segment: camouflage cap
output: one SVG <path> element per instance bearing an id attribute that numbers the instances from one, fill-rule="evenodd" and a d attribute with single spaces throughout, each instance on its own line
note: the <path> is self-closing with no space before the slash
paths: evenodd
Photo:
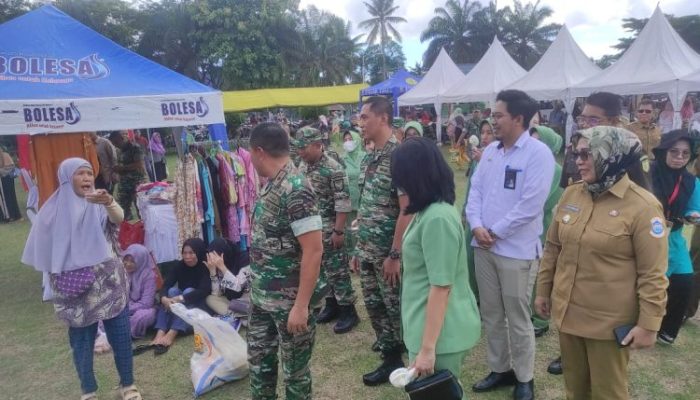
<path id="1" fill-rule="evenodd" d="M 299 148 L 303 148 L 313 143 L 322 141 L 323 138 L 321 132 L 317 129 L 308 126 L 299 129 L 296 134 L 296 146 Z"/>
<path id="2" fill-rule="evenodd" d="M 403 128 L 405 123 L 404 119 L 400 117 L 394 117 L 393 120 L 392 124 L 393 128 Z"/>

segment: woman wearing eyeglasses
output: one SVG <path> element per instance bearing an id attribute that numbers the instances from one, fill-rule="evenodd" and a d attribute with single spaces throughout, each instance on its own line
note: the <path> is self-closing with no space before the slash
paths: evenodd
<path id="1" fill-rule="evenodd" d="M 685 168 L 695 157 L 691 139 L 686 131 L 674 130 L 664 135 L 659 146 L 653 150 L 656 158 L 651 170 L 654 193 L 662 205 L 667 224 L 670 228 L 668 268 L 666 274 L 669 279 L 668 298 L 665 315 L 658 336 L 658 342 L 671 345 L 675 340 L 681 327 L 690 298 L 693 282 L 693 268 L 687 244 L 682 234 L 684 224 L 689 223 L 696 224 L 700 223 L 700 181 Z"/>
<path id="2" fill-rule="evenodd" d="M 631 329 L 621 342 L 636 350 L 653 346 L 665 311 L 667 279 L 665 275 L 668 253 L 665 220 L 661 206 L 654 196 L 636 181 L 641 175 L 632 171 L 639 170 L 641 145 L 636 135 L 622 128 L 600 126 L 579 132 L 574 138 L 574 154 L 583 181 L 570 185 L 564 192 L 549 230 L 537 282 L 536 312 L 543 317 L 552 317 L 558 328 L 567 399 L 628 399 L 628 375 L 629 349 L 618 347 L 613 330 L 628 325 Z"/>

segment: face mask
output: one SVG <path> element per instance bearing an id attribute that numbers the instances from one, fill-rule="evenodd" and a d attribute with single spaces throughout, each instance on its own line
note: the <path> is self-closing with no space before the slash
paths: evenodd
<path id="1" fill-rule="evenodd" d="M 350 152 L 354 151 L 356 147 L 356 143 L 353 141 L 348 141 L 343 143 L 343 149 L 344 147 L 345 151 Z"/>

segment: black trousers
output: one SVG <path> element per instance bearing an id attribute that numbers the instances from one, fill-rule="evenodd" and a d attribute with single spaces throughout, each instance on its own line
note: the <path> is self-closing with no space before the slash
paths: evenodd
<path id="1" fill-rule="evenodd" d="M 13 221 L 21 218 L 22 216 L 18 204 L 15 190 L 15 186 L 14 177 L 8 176 L 1 178 L 2 191 L 3 201 L 7 208 L 8 215 L 1 215 L 4 214 L 0 211 L 1 218 L 0 219 L 8 220 Z"/>
<path id="2" fill-rule="evenodd" d="M 693 274 L 674 274 L 669 277 L 669 286 L 667 290 L 668 298 L 666 309 L 666 314 L 662 322 L 660 331 L 674 338 L 677 337 L 685 316 L 690 299 L 693 283 Z"/>

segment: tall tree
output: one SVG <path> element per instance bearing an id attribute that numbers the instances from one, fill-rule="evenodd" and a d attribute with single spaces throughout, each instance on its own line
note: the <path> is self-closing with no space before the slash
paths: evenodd
<path id="1" fill-rule="evenodd" d="M 377 45 L 368 46 L 366 50 L 366 68 L 369 75 L 369 84 L 375 84 L 384 80 L 392 73 L 401 69 L 405 69 L 406 59 L 400 44 L 392 40 L 385 46 L 384 51 Z M 388 73 L 383 72 L 385 67 Z"/>
<path id="2" fill-rule="evenodd" d="M 0 0 L 0 23 L 7 21 L 23 14 L 30 10 L 30 5 L 28 1 L 24 0 Z"/>
<path id="3" fill-rule="evenodd" d="M 553 15 L 553 10 L 547 6 L 541 6 L 539 0 L 534 3 L 530 3 L 523 5 L 520 0 L 514 0 L 512 12 L 509 13 L 507 26 L 508 32 L 503 39 L 505 41 L 504 45 L 516 62 L 517 62 L 526 69 L 530 69 L 542 56 L 556 36 L 562 25 L 552 23 L 544 25 L 544 20 Z"/>
<path id="4" fill-rule="evenodd" d="M 665 15 L 671 25 L 686 43 L 696 51 L 700 53 L 700 15 L 690 15 L 678 17 L 671 15 Z M 649 19 L 624 18 L 622 27 L 633 36 L 619 39 L 618 45 L 612 46 L 620 52 L 614 57 L 618 58 L 629 48 L 646 24 Z"/>
<path id="5" fill-rule="evenodd" d="M 475 13 L 473 17 L 471 34 L 472 38 L 472 49 L 479 59 L 488 49 L 494 38 L 497 37 L 503 40 L 509 31 L 510 17 L 512 12 L 509 6 L 499 9 L 495 1 L 490 1 L 488 5 Z"/>
<path id="6" fill-rule="evenodd" d="M 414 75 L 419 77 L 426 73 L 428 71 L 427 70 L 424 66 L 424 65 L 417 61 L 413 67 L 409 68 L 409 72 Z"/>
<path id="7" fill-rule="evenodd" d="M 420 38 L 421 42 L 430 41 L 429 45 L 423 56 L 423 63 L 427 66 L 431 66 L 442 48 L 444 48 L 454 61 L 459 64 L 477 62 L 479 55 L 473 51 L 473 20 L 475 13 L 482 9 L 479 2 L 467 0 L 447 0 L 444 7 L 435 8 L 435 16 L 430 21 L 427 28 L 422 32 Z"/>
<path id="8" fill-rule="evenodd" d="M 371 17 L 363 21 L 359 24 L 359 28 L 368 30 L 367 43 L 371 45 L 378 41 L 381 50 L 382 66 L 382 73 L 385 80 L 388 76 L 385 49 L 390 40 L 394 40 L 401 43 L 401 36 L 394 26 L 395 24 L 408 22 L 402 17 L 395 16 L 395 12 L 400 8 L 394 5 L 394 0 L 372 0 L 364 3 Z"/>
<path id="9" fill-rule="evenodd" d="M 67 14 L 103 35 L 123 46 L 131 48 L 135 47 L 139 33 L 136 22 L 137 18 L 137 10 L 131 7 L 129 2 L 122 0 L 56 0 L 55 5 Z"/>

